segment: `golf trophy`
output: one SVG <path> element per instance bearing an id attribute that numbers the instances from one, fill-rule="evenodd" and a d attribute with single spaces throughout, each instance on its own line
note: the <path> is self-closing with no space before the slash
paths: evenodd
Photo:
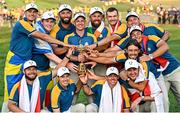
<path id="1" fill-rule="evenodd" d="M 77 72 L 79 76 L 85 76 L 87 71 L 86 68 L 85 64 L 81 61 L 78 66 L 78 72 Z M 79 54 L 83 54 L 81 53 L 86 52 L 86 50 L 83 45 L 79 45 L 77 48 L 77 52 L 78 50 Z"/>

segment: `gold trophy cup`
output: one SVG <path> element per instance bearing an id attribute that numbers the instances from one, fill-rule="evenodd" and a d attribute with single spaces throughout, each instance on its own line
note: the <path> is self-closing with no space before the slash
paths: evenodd
<path id="1" fill-rule="evenodd" d="M 77 72 L 79 76 L 85 76 L 87 71 L 86 68 L 85 64 L 82 62 L 80 62 L 78 66 L 78 71 Z M 79 45 L 77 48 L 77 52 L 78 50 L 80 55 L 81 54 L 86 51 L 86 50 L 83 45 Z"/>

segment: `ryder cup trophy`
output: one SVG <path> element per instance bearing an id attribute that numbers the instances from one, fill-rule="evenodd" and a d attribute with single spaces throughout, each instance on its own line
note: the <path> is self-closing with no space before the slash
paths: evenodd
<path id="1" fill-rule="evenodd" d="M 87 71 L 86 68 L 85 64 L 82 62 L 80 62 L 78 66 L 78 72 L 77 72 L 79 76 L 82 75 L 80 76 L 85 76 Z M 77 48 L 77 52 L 78 50 L 79 54 L 84 54 L 82 53 L 87 51 L 86 50 L 83 45 L 79 45 Z"/>

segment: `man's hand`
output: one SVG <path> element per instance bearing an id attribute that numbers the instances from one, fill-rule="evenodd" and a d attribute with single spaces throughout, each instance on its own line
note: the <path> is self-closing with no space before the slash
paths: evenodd
<path id="1" fill-rule="evenodd" d="M 89 79 L 93 80 L 98 76 L 96 75 L 92 72 L 93 71 L 88 70 L 87 69 L 87 74 Z"/>
<path id="2" fill-rule="evenodd" d="M 86 59 L 84 55 L 80 53 L 78 56 L 78 62 L 85 62 Z"/>
<path id="3" fill-rule="evenodd" d="M 98 76 L 91 71 L 89 70 L 87 70 L 88 79 L 97 80 L 105 80 L 107 78 L 104 76 Z"/>
<path id="4" fill-rule="evenodd" d="M 88 75 L 87 74 L 84 76 L 80 75 L 79 78 L 83 84 L 87 84 L 88 79 Z"/>
<path id="5" fill-rule="evenodd" d="M 75 48 L 77 46 L 73 45 L 72 45 L 64 43 L 63 44 L 64 47 Z"/>
<path id="6" fill-rule="evenodd" d="M 144 55 L 140 57 L 140 60 L 141 62 L 150 61 L 151 59 L 148 55 L 142 54 Z"/>
<path id="7" fill-rule="evenodd" d="M 95 50 L 88 50 L 88 52 L 87 52 L 90 57 L 96 57 L 94 58 L 99 57 L 99 51 Z"/>
<path id="8" fill-rule="evenodd" d="M 71 56 L 75 49 L 76 48 L 69 48 L 67 53 L 66 56 L 69 57 Z"/>
<path id="9" fill-rule="evenodd" d="M 96 48 L 97 44 L 94 44 L 86 46 L 88 48 L 92 50 L 95 48 Z"/>
<path id="10" fill-rule="evenodd" d="M 76 73 L 77 73 L 78 67 L 78 66 L 74 64 L 69 62 L 66 66 L 67 66 L 67 68 Z"/>
<path id="11" fill-rule="evenodd" d="M 90 62 L 86 62 L 85 65 L 91 65 L 91 69 L 95 67 L 97 63 L 92 61 Z"/>
<path id="12" fill-rule="evenodd" d="M 128 79 L 127 72 L 124 70 L 122 70 L 119 75 L 120 75 L 120 78 L 125 81 Z"/>
<path id="13" fill-rule="evenodd" d="M 141 102 L 143 98 L 142 97 L 138 97 L 135 101 L 132 102 L 130 110 L 131 109 L 133 111 L 136 109 L 137 105 Z"/>

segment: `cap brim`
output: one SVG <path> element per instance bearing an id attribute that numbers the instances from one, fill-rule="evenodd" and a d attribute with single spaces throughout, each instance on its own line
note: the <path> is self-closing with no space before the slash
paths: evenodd
<path id="1" fill-rule="evenodd" d="M 130 34 L 130 36 L 132 32 L 135 31 L 140 31 L 142 34 L 142 31 L 138 29 L 135 29 L 131 31 Z"/>
<path id="2" fill-rule="evenodd" d="M 84 17 L 82 18 L 87 19 L 83 16 L 79 16 L 73 19 L 76 20 L 80 17 Z"/>
<path id="3" fill-rule="evenodd" d="M 24 10 L 27 11 L 31 9 L 35 9 L 38 13 L 38 9 L 34 8 L 31 8 Z"/>
<path id="4" fill-rule="evenodd" d="M 70 76 L 70 73 L 65 73 L 60 76 L 60 75 L 57 76 L 61 77 L 66 74 L 69 74 Z"/>
<path id="5" fill-rule="evenodd" d="M 97 12 L 102 13 L 100 14 L 104 14 L 100 11 L 96 11 L 91 14 L 90 15 L 90 16 Z"/>
<path id="6" fill-rule="evenodd" d="M 72 10 L 68 8 L 65 8 L 61 10 L 60 9 L 59 13 L 65 10 L 68 10 L 72 12 Z"/>
<path id="7" fill-rule="evenodd" d="M 126 18 L 126 22 L 127 21 L 129 17 L 134 16 L 132 17 L 137 17 L 139 20 L 139 17 L 135 15 L 130 15 Z"/>
<path id="8" fill-rule="evenodd" d="M 34 67 L 37 68 L 37 66 L 30 66 L 23 69 L 24 70 L 30 67 Z"/>
<path id="9" fill-rule="evenodd" d="M 131 68 L 139 69 L 137 68 L 139 67 L 130 67 L 125 70 L 127 70 Z"/>
<path id="10" fill-rule="evenodd" d="M 42 18 L 42 20 L 51 19 L 53 19 L 55 21 L 57 20 L 54 18 Z"/>
<path id="11" fill-rule="evenodd" d="M 119 75 L 115 73 L 111 73 L 106 76 L 111 76 L 109 75 L 114 74 L 118 76 Z"/>

